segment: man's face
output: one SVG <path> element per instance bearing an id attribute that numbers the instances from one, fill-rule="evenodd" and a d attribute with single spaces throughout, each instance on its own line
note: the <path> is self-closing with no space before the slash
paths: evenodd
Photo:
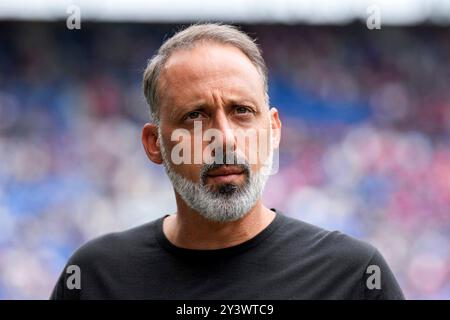
<path id="1" fill-rule="evenodd" d="M 270 110 L 266 102 L 262 77 L 255 67 L 245 54 L 235 47 L 211 42 L 198 43 L 193 49 L 178 51 L 171 55 L 161 72 L 158 87 L 160 97 L 158 134 L 163 155 L 163 161 L 175 188 L 180 194 L 183 184 L 187 194 L 183 198 L 189 197 L 189 193 L 208 192 L 210 197 L 202 200 L 213 202 L 214 192 L 232 196 L 234 191 L 241 189 L 242 202 L 250 202 L 249 198 L 259 197 L 266 179 L 261 178 L 261 168 L 265 167 L 271 154 L 271 148 L 278 146 L 280 125 L 276 109 Z M 181 141 L 190 146 L 182 151 L 190 153 L 189 161 L 181 163 L 174 161 L 172 152 Z M 172 139 L 173 132 L 182 132 L 183 139 Z M 236 166 L 234 157 L 226 158 L 230 153 L 237 158 L 240 164 Z M 228 165 L 216 164 L 217 159 L 222 160 Z M 215 136 L 204 134 L 212 129 Z M 235 208 L 244 205 L 236 203 Z M 217 140 L 217 133 L 222 138 Z M 214 148 L 208 149 L 214 143 Z"/>
<path id="2" fill-rule="evenodd" d="M 161 133 L 166 150 L 170 152 L 179 141 L 171 141 L 171 135 L 175 129 L 186 129 L 190 132 L 192 160 L 196 151 L 202 153 L 209 143 L 208 138 L 203 142 L 201 151 L 194 148 L 194 121 L 200 121 L 203 132 L 212 128 L 221 131 L 225 143 L 235 148 L 237 152 L 245 152 L 247 158 L 249 151 L 260 147 L 256 145 L 250 145 L 248 140 L 246 146 L 238 145 L 236 135 L 239 130 L 248 132 L 255 131 L 270 133 L 270 112 L 265 100 L 262 78 L 255 67 L 247 57 L 237 48 L 229 46 L 209 42 L 196 45 L 193 49 L 175 52 L 168 60 L 161 74 L 159 84 L 159 92 L 161 97 L 160 112 Z M 176 165 L 172 163 L 172 167 L 178 173 L 195 182 L 199 183 L 201 164 L 184 164 Z M 216 178 L 211 176 L 207 178 L 207 184 L 214 185 L 227 181 L 242 184 L 245 179 L 244 175 L 237 174 L 227 178 L 220 176 Z M 259 159 L 252 164 L 252 170 L 258 170 L 265 159 Z"/>

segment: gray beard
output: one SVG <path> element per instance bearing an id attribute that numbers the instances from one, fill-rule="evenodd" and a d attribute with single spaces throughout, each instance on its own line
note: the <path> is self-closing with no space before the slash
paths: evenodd
<path id="1" fill-rule="evenodd" d="M 200 177 L 200 183 L 196 183 L 183 177 L 172 169 L 160 132 L 158 131 L 158 137 L 160 144 L 164 168 L 176 192 L 178 193 L 188 206 L 210 221 L 219 222 L 227 222 L 239 220 L 247 214 L 256 204 L 261 197 L 271 169 L 273 153 L 269 155 L 268 162 L 262 166 L 260 170 L 256 172 L 252 172 L 248 163 L 239 164 L 246 174 L 247 178 L 243 185 L 228 184 L 220 185 L 217 191 L 205 184 L 206 173 L 211 169 L 220 165 L 216 164 L 206 164 L 202 166 Z"/>

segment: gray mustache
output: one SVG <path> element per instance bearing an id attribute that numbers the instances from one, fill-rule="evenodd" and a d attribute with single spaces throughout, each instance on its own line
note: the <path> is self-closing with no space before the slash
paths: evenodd
<path id="1" fill-rule="evenodd" d="M 234 165 L 240 167 L 248 178 L 250 174 L 250 166 L 248 162 L 244 158 L 240 157 L 235 153 L 228 155 L 228 158 L 231 158 L 231 162 L 224 153 L 222 158 L 215 158 L 211 164 L 204 164 L 201 169 L 200 177 L 203 184 L 207 183 L 206 182 L 207 175 L 209 171 L 214 169 L 219 168 L 225 165 Z"/>

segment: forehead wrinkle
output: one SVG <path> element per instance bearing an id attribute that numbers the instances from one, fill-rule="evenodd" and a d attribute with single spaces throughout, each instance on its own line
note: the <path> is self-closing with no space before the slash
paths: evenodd
<path id="1" fill-rule="evenodd" d="M 183 83 L 208 77 L 213 78 L 221 78 L 225 75 L 241 74 L 250 77 L 255 77 L 261 80 L 261 76 L 256 68 L 246 55 L 238 49 L 230 45 L 210 44 L 209 46 L 199 45 L 191 49 L 181 50 L 173 54 L 168 60 L 164 66 L 161 74 L 165 75 L 167 79 L 174 83 Z M 168 72 L 175 68 L 178 69 L 175 77 L 174 72 Z M 229 63 L 231 58 L 234 63 Z"/>
<path id="2" fill-rule="evenodd" d="M 161 106 L 165 105 L 172 108 L 169 114 L 173 118 L 178 108 L 188 104 L 193 105 L 187 99 L 193 101 L 198 99 L 209 100 L 211 96 L 211 90 L 220 90 L 221 100 L 226 100 L 227 96 L 231 95 L 233 100 L 246 100 L 258 105 L 264 101 L 264 87 L 256 88 L 260 85 L 261 77 L 258 71 L 248 58 L 238 49 L 233 47 L 228 47 L 225 49 L 232 49 L 231 54 L 240 56 L 244 59 L 237 59 L 237 64 L 229 63 L 224 56 L 228 53 L 217 51 L 217 46 L 210 49 L 212 50 L 199 50 L 194 57 L 190 56 L 196 48 L 177 52 L 168 60 L 161 73 L 160 82 L 160 91 L 165 93 L 165 95 L 161 94 Z M 258 89 L 261 89 L 261 102 L 257 95 Z M 205 57 L 212 61 L 211 63 L 205 63 Z"/>
<path id="3" fill-rule="evenodd" d="M 170 91 L 166 89 L 166 103 L 167 107 L 171 108 L 169 115 L 173 118 L 180 108 L 191 109 L 195 107 L 221 105 L 228 105 L 232 103 L 245 102 L 243 101 L 259 106 L 258 99 L 250 88 L 242 90 L 243 83 L 235 83 L 241 81 L 237 79 L 239 81 L 228 81 L 217 80 L 217 85 L 210 82 L 216 82 L 215 80 L 192 86 L 190 90 L 184 94 L 179 94 L 184 91 L 184 88 L 179 88 L 176 86 L 171 86 Z M 173 91 L 177 93 L 176 95 L 168 94 Z"/>

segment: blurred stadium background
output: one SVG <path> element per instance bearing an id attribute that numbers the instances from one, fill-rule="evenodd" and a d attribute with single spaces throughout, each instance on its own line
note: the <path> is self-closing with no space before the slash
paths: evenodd
<path id="1" fill-rule="evenodd" d="M 367 241 L 378 247 L 390 264 L 408 299 L 450 299 L 450 1 L 338 1 L 241 1 L 194 2 L 170 1 L 99 1 L 30 1 L 27 6 L 19 1 L 0 2 L 0 299 L 47 299 L 69 255 L 87 240 L 108 232 L 123 230 L 173 212 L 175 208 L 171 186 L 162 169 L 148 162 L 140 142 L 140 129 L 149 116 L 139 84 L 146 61 L 169 35 L 189 22 L 208 19 L 235 23 L 258 39 L 269 67 L 271 103 L 279 108 L 284 126 L 278 174 L 270 178 L 265 194 L 265 203 L 289 215 L 329 229 L 337 229 Z M 365 24 L 366 7 L 373 2 L 381 7 L 382 30 L 369 30 Z M 66 26 L 67 5 L 78 4 L 81 10 L 81 30 L 68 30 Z"/>

